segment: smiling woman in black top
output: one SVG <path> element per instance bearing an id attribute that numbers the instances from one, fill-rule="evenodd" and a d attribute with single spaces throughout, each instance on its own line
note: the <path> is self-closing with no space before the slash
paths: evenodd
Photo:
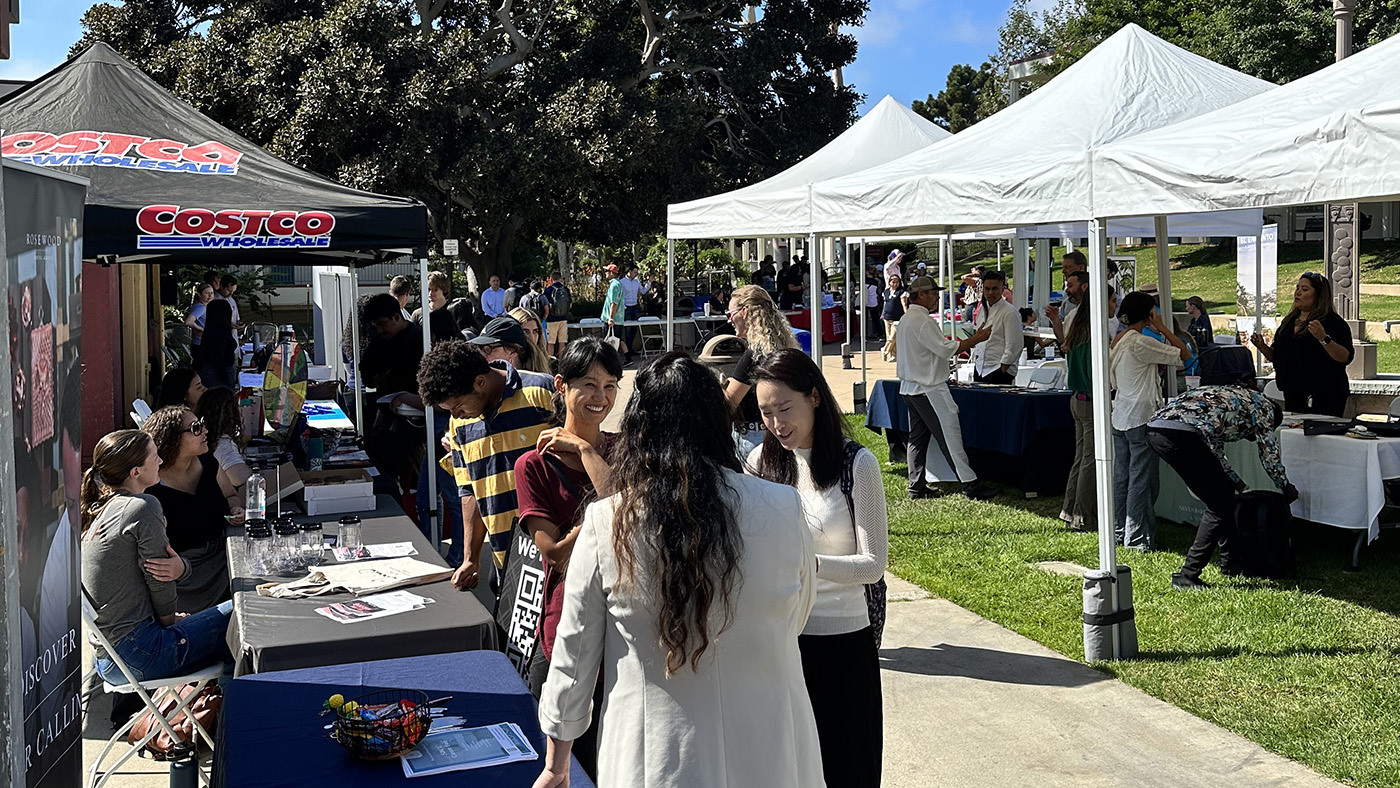
<path id="1" fill-rule="evenodd" d="M 1320 274 L 1309 272 L 1302 275 L 1295 289 L 1293 308 L 1280 324 L 1271 347 L 1257 331 L 1251 338 L 1253 343 L 1274 365 L 1279 387 L 1284 395 L 1286 412 L 1312 413 L 1339 417 L 1343 415 L 1349 392 L 1346 368 L 1354 356 L 1351 329 L 1334 310 L 1330 282 Z"/>
<path id="2" fill-rule="evenodd" d="M 230 598 L 230 585 L 226 559 L 225 536 L 226 514 L 241 520 L 243 513 L 232 487 L 220 477 L 218 464 L 209 451 L 204 425 L 190 409 L 176 406 L 160 409 L 144 422 L 143 430 L 154 439 L 160 460 L 159 482 L 145 491 L 159 501 L 166 518 L 167 535 L 171 545 L 189 564 L 190 570 L 177 584 L 177 611 L 194 614 Z"/>

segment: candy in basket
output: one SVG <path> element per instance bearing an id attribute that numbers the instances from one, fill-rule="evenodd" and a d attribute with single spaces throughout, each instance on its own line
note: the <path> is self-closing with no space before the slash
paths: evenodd
<path id="1" fill-rule="evenodd" d="M 332 737 L 354 756 L 369 760 L 382 760 L 396 757 L 414 748 L 428 732 L 432 720 L 431 702 L 425 692 L 411 690 L 392 690 L 370 693 L 346 702 L 341 695 L 332 696 L 326 703 L 326 708 L 334 712 L 336 717 L 332 727 Z"/>

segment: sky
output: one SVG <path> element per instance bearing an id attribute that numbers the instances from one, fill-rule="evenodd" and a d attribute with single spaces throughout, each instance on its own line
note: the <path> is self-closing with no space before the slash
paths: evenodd
<path id="1" fill-rule="evenodd" d="M 906 105 L 940 91 L 952 66 L 963 62 L 977 67 L 996 49 L 998 31 L 1011 0 L 870 0 L 870 9 L 864 26 L 853 31 L 859 42 L 857 60 L 843 72 L 846 82 L 866 96 L 860 111 L 865 112 L 888 93 Z M 80 18 L 93 0 L 21 0 L 21 23 L 12 29 L 12 59 L 0 62 L 0 79 L 33 79 L 63 62 L 81 32 Z M 1053 0 L 1032 0 L 1033 7 L 1048 8 Z"/>

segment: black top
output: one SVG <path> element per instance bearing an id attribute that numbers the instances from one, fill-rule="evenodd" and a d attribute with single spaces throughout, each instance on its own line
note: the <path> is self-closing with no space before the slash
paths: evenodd
<path id="1" fill-rule="evenodd" d="M 1188 332 L 1199 349 L 1213 344 L 1213 329 L 1209 315 L 1203 313 L 1189 321 Z"/>
<path id="2" fill-rule="evenodd" d="M 423 352 L 422 346 L 423 340 L 422 327 L 412 324 L 390 340 L 376 334 L 371 340 L 361 360 L 365 383 L 374 388 L 381 395 L 399 392 L 418 393 L 417 375 Z"/>
<path id="3" fill-rule="evenodd" d="M 756 393 L 753 387 L 752 370 L 757 362 L 752 348 L 746 348 L 741 355 L 735 366 L 734 371 L 731 377 L 736 381 L 750 387 L 741 401 L 738 411 L 739 421 L 747 423 L 760 423 L 762 419 L 756 400 Z"/>
<path id="4" fill-rule="evenodd" d="M 1329 356 L 1325 347 L 1306 328 L 1307 319 L 1299 317 L 1293 325 L 1282 325 L 1276 334 L 1273 349 L 1273 361 L 1279 387 L 1289 398 L 1321 395 L 1329 399 L 1340 398 L 1344 401 L 1349 389 L 1346 368 L 1355 355 L 1351 331 L 1346 322 L 1335 313 L 1330 313 L 1320 321 L 1326 334 L 1347 351 L 1346 362 L 1337 362 Z"/>
<path id="5" fill-rule="evenodd" d="M 905 311 L 904 305 L 902 300 L 906 290 L 902 287 L 897 290 L 886 288 L 884 292 L 884 303 L 882 315 L 882 319 L 896 322 L 901 319 Z"/>
<path id="6" fill-rule="evenodd" d="M 172 548 L 177 552 L 203 547 L 209 543 L 221 541 L 224 537 L 227 521 L 223 518 L 230 513 L 230 508 L 218 482 L 219 465 L 210 452 L 198 457 L 202 470 L 194 495 L 162 484 L 150 487 L 145 492 L 159 501 L 165 515 L 167 534 Z"/>
<path id="7" fill-rule="evenodd" d="M 797 301 L 801 298 L 801 293 L 788 290 L 790 285 L 801 287 L 803 283 L 803 271 L 801 266 L 795 265 L 790 265 L 778 273 L 777 281 L 780 303 L 785 306 Z"/>

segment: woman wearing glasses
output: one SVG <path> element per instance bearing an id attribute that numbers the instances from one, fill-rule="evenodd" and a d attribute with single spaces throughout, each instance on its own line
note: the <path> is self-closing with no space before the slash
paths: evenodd
<path id="1" fill-rule="evenodd" d="M 1303 274 L 1295 287 L 1293 309 L 1282 319 L 1271 346 L 1257 330 L 1250 339 L 1264 356 L 1274 364 L 1277 382 L 1285 397 L 1284 408 L 1286 412 L 1307 413 L 1340 417 L 1344 414 L 1349 391 L 1346 368 L 1355 355 L 1350 327 L 1334 310 L 1330 282 L 1320 274 L 1309 272 Z"/>
<path id="2" fill-rule="evenodd" d="M 189 572 L 177 582 L 177 612 L 195 613 L 212 607 L 230 598 L 230 585 L 226 559 L 225 538 L 226 516 L 237 523 L 242 521 L 243 509 L 233 488 L 219 471 L 219 465 L 210 452 L 203 422 L 187 407 L 168 407 L 155 412 L 141 428 L 154 440 L 160 461 L 159 482 L 145 491 L 160 503 L 166 517 L 168 538 L 172 547 L 189 564 Z"/>

